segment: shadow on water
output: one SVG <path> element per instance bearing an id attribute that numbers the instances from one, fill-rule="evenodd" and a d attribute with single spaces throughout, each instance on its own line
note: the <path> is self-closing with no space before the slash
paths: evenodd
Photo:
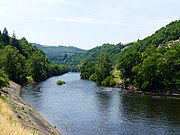
<path id="1" fill-rule="evenodd" d="M 166 98 L 149 96 L 141 95 L 135 95 L 130 93 L 126 94 L 118 93 L 121 97 L 121 99 L 122 105 L 120 110 L 122 117 L 126 118 L 131 124 L 132 127 L 136 127 L 139 129 L 135 132 L 137 132 L 138 134 L 139 130 L 143 132 L 149 132 L 149 134 L 159 134 L 157 133 L 166 134 L 175 134 L 180 133 L 180 110 L 179 106 L 180 104 L 180 100 L 174 99 L 170 99 Z"/>

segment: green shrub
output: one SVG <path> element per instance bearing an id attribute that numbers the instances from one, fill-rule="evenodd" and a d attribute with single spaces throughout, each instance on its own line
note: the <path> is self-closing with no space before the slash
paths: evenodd
<path id="1" fill-rule="evenodd" d="M 105 78 L 101 83 L 102 86 L 115 86 L 116 84 L 116 83 L 113 78 L 112 76 L 109 76 Z"/>
<path id="2" fill-rule="evenodd" d="M 86 72 L 84 72 L 80 74 L 81 79 L 89 79 L 90 75 L 90 73 Z"/>
<path id="3" fill-rule="evenodd" d="M 92 74 L 89 78 L 89 80 L 94 81 L 96 82 L 97 78 L 97 75 L 96 74 Z"/>
<path id="4" fill-rule="evenodd" d="M 9 80 L 8 75 L 6 75 L 4 71 L 0 69 L 0 87 L 4 87 L 8 86 L 9 82 L 8 84 Z"/>
<path id="5" fill-rule="evenodd" d="M 32 84 L 36 83 L 35 82 L 32 76 L 27 76 L 26 79 L 27 79 L 27 83 Z"/>
<path id="6" fill-rule="evenodd" d="M 65 82 L 61 80 L 58 80 L 57 83 L 57 85 L 61 85 L 65 84 Z"/>
<path id="7" fill-rule="evenodd" d="M 113 77 L 111 77 L 109 86 L 115 86 L 116 84 L 116 82 L 115 82 Z"/>

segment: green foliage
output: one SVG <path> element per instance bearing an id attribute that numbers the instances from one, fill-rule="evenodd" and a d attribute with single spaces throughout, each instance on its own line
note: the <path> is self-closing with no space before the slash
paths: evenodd
<path id="1" fill-rule="evenodd" d="M 169 41 L 176 40 L 180 37 L 180 20 L 173 22 L 157 31 L 152 35 L 142 40 L 140 40 L 135 43 L 122 51 L 118 54 L 115 56 L 120 58 L 118 68 L 121 72 L 121 77 L 124 81 L 125 85 L 128 86 L 129 84 L 134 85 L 140 89 L 148 91 L 149 90 L 166 89 L 178 89 L 180 88 L 179 83 L 180 77 L 179 73 L 180 69 L 180 58 L 179 45 L 177 44 L 172 47 L 168 48 L 169 47 L 164 47 L 157 49 L 157 45 L 164 43 L 168 43 Z"/>
<path id="2" fill-rule="evenodd" d="M 86 61 L 82 63 L 81 66 L 81 74 L 80 75 L 82 79 L 89 79 L 89 78 L 93 73 L 94 75 L 95 69 L 95 64 L 87 61 Z"/>
<path id="3" fill-rule="evenodd" d="M 68 72 L 64 65 L 57 64 L 51 63 L 49 63 L 48 68 L 48 74 L 49 78 L 51 76 L 61 75 Z"/>
<path id="4" fill-rule="evenodd" d="M 104 53 L 108 53 L 111 60 L 112 59 L 113 59 L 115 55 L 119 53 L 123 47 L 124 46 L 120 43 L 116 45 L 110 44 L 105 44 L 101 46 L 97 47 L 94 48 L 84 52 L 75 54 L 70 57 L 63 63 L 67 65 L 67 66 L 70 71 L 73 70 L 77 71 L 77 69 L 79 69 L 81 63 L 82 63 L 86 60 L 93 63 L 97 63 L 98 61 L 99 56 Z"/>
<path id="5" fill-rule="evenodd" d="M 3 70 L 0 69 L 0 87 L 6 87 L 8 85 L 9 79 L 8 77 Z"/>
<path id="6" fill-rule="evenodd" d="M 25 75 L 24 71 L 25 63 L 25 57 L 21 55 L 17 49 L 11 46 L 5 46 L 4 48 L 0 50 L 0 69 L 4 70 L 5 72 L 9 77 L 9 79 L 10 79 L 18 83 L 22 84 L 25 80 Z"/>
<path id="7" fill-rule="evenodd" d="M 27 58 L 25 59 L 29 59 L 30 56 L 31 58 L 32 53 L 36 52 L 34 51 L 40 51 L 35 47 L 34 47 L 29 43 L 28 42 L 25 38 L 23 38 L 19 40 L 19 47 L 18 47 L 21 54 Z M 41 52 L 42 54 L 44 53 L 42 52 Z"/>
<path id="8" fill-rule="evenodd" d="M 105 87 L 110 86 L 111 86 L 111 87 L 116 85 L 116 82 L 115 82 L 113 77 L 111 76 L 107 76 L 101 83 L 102 86 L 107 86 Z"/>
<path id="9" fill-rule="evenodd" d="M 125 83 L 132 84 L 133 82 L 134 77 L 133 75 L 132 68 L 137 65 L 137 64 L 141 62 L 141 57 L 140 53 L 136 52 L 131 52 L 129 53 L 128 53 L 122 56 L 119 60 L 120 61 L 118 67 L 119 70 L 120 68 L 121 72 L 121 78 L 125 80 L 129 79 L 128 80 L 130 81 L 125 81 Z"/>
<path id="10" fill-rule="evenodd" d="M 34 78 L 34 82 L 35 81 L 45 80 L 47 77 L 46 70 L 47 72 L 48 64 L 48 59 L 46 59 L 46 57 L 39 52 L 37 50 L 36 53 L 35 51 L 27 61 L 26 66 L 26 72 L 29 77 L 30 75 Z"/>
<path id="11" fill-rule="evenodd" d="M 13 31 L 13 35 L 11 39 L 10 40 L 10 45 L 16 47 L 19 51 L 21 49 L 19 45 L 19 42 L 16 38 L 16 36 L 14 32 Z"/>
<path id="12" fill-rule="evenodd" d="M 144 90 L 157 89 L 163 88 L 168 89 L 179 88 L 180 68 L 180 44 L 174 46 L 169 49 L 168 48 L 164 51 L 162 53 L 162 50 L 154 50 L 151 55 L 150 55 L 145 58 L 144 58 L 143 62 L 138 65 L 134 67 L 133 67 L 132 71 L 135 73 L 135 77 L 134 82 L 138 87 Z"/>
<path id="13" fill-rule="evenodd" d="M 96 82 L 97 78 L 97 75 L 95 73 L 93 74 L 89 77 L 89 80 Z"/>
<path id="14" fill-rule="evenodd" d="M 57 83 L 57 85 L 61 85 L 65 84 L 65 82 L 61 80 L 58 80 Z"/>
<path id="15" fill-rule="evenodd" d="M 114 86 L 114 81 L 111 77 L 107 77 L 110 76 L 110 72 L 112 71 L 112 64 L 110 60 L 109 55 L 106 53 L 104 53 L 100 55 L 98 60 L 97 64 L 95 64 L 91 62 L 86 61 L 82 63 L 81 68 L 81 73 L 80 75 L 82 79 L 88 79 L 94 81 L 98 82 L 97 83 L 97 84 L 107 86 Z"/>
<path id="16" fill-rule="evenodd" d="M 97 70 L 96 68 L 95 72 L 97 76 L 96 82 L 99 84 L 101 84 L 101 83 L 106 77 L 110 75 L 110 73 L 112 70 L 112 63 L 111 63 L 109 55 L 106 53 L 104 53 L 100 55 L 99 58 L 97 66 Z"/>
<path id="17" fill-rule="evenodd" d="M 9 45 L 10 40 L 7 29 L 5 27 L 2 34 L 2 39 L 3 45 Z"/>
<path id="18" fill-rule="evenodd" d="M 3 40 L 2 35 L 0 30 L 0 50 L 2 48 L 3 44 Z"/>
<path id="19" fill-rule="evenodd" d="M 26 79 L 27 77 L 27 82 L 28 84 L 32 84 L 35 83 L 35 82 L 32 76 L 27 76 Z"/>
<path id="20" fill-rule="evenodd" d="M 2 35 L 0 31 L 0 70 L 2 70 L 8 75 L 9 79 L 14 81 L 17 83 L 22 84 L 26 83 L 27 79 L 27 76 L 31 76 L 31 80 L 37 81 L 36 82 L 47 79 L 49 77 L 56 75 L 60 75 L 67 72 L 67 71 L 63 65 L 54 64 L 51 62 L 49 60 L 42 51 L 39 50 L 35 47 L 28 43 L 28 41 L 24 38 L 20 39 L 22 40 L 17 40 L 14 32 L 12 38 L 8 36 L 8 32 L 6 28 L 5 28 Z"/>

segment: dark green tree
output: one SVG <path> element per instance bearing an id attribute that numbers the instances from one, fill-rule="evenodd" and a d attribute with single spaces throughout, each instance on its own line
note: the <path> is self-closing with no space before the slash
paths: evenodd
<path id="1" fill-rule="evenodd" d="M 35 51 L 27 61 L 26 66 L 26 71 L 27 75 L 32 76 L 32 79 L 33 77 L 34 81 L 38 81 L 45 80 L 47 78 L 48 64 L 48 59 L 44 56 L 46 55 L 41 54 L 40 51 Z"/>
<path id="2" fill-rule="evenodd" d="M 83 62 L 80 67 L 81 73 L 80 75 L 82 79 L 89 79 L 89 78 L 93 73 L 94 75 L 95 69 L 95 64 L 86 60 L 86 61 Z"/>
<path id="3" fill-rule="evenodd" d="M 8 75 L 6 75 L 4 71 L 0 69 L 0 89 L 2 87 L 6 87 L 8 85 L 8 81 L 9 81 Z"/>
<path id="4" fill-rule="evenodd" d="M 8 32 L 6 28 L 7 27 L 5 27 L 2 34 L 2 41 L 4 45 L 9 45 L 10 39 L 9 34 L 8 36 Z"/>
<path id="5" fill-rule="evenodd" d="M 2 48 L 3 44 L 2 35 L 0 30 L 0 50 Z"/>
<path id="6" fill-rule="evenodd" d="M 11 46 L 6 46 L 2 49 L 0 49 L 0 69 L 4 70 L 5 72 L 9 77 L 9 79 L 21 84 L 24 83 L 25 79 L 24 67 L 25 65 L 25 57 L 21 55 L 17 49 Z"/>
<path id="7" fill-rule="evenodd" d="M 137 65 L 137 64 L 141 62 L 141 54 L 137 52 L 132 51 L 131 53 L 131 51 L 127 53 L 120 58 L 118 68 L 121 72 L 120 76 L 123 80 L 124 78 L 125 87 L 126 87 L 130 84 L 132 85 L 133 84 L 134 76 L 133 71 L 132 73 L 132 68 Z"/>
<path id="8" fill-rule="evenodd" d="M 10 40 L 10 45 L 16 47 L 21 53 L 20 49 L 21 49 L 19 45 L 19 42 L 16 37 L 15 32 L 13 32 L 13 35 L 11 39 Z"/>
<path id="9" fill-rule="evenodd" d="M 104 53 L 100 55 L 98 62 L 97 67 L 95 71 L 97 79 L 96 80 L 97 83 L 100 84 L 101 84 L 101 83 L 106 77 L 110 76 L 110 72 L 112 71 L 112 64 L 108 54 L 106 53 Z"/>

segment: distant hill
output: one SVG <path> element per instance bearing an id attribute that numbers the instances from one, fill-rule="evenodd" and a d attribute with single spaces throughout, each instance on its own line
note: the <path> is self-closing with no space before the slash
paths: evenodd
<path id="1" fill-rule="evenodd" d="M 39 49 L 43 51 L 46 55 L 47 56 L 48 56 L 51 61 L 55 63 L 61 63 L 63 62 L 68 58 L 73 55 L 77 53 L 81 53 L 85 51 L 85 50 L 75 47 L 71 46 L 51 46 L 41 45 L 36 43 L 32 43 L 32 45 L 37 47 Z"/>
<path id="2" fill-rule="evenodd" d="M 108 44 L 104 44 L 101 46 L 99 46 L 83 52 L 82 53 L 78 53 L 73 55 L 66 59 L 64 63 L 62 64 L 64 64 L 68 67 L 71 72 L 71 70 L 75 71 L 78 70 L 81 63 L 86 60 L 93 62 L 97 62 L 97 61 L 99 57 L 102 53 L 107 53 L 109 54 L 111 59 L 113 59 L 115 55 L 116 55 L 120 52 L 123 47 L 124 49 L 124 45 L 120 43 L 116 45 L 107 43 Z"/>

